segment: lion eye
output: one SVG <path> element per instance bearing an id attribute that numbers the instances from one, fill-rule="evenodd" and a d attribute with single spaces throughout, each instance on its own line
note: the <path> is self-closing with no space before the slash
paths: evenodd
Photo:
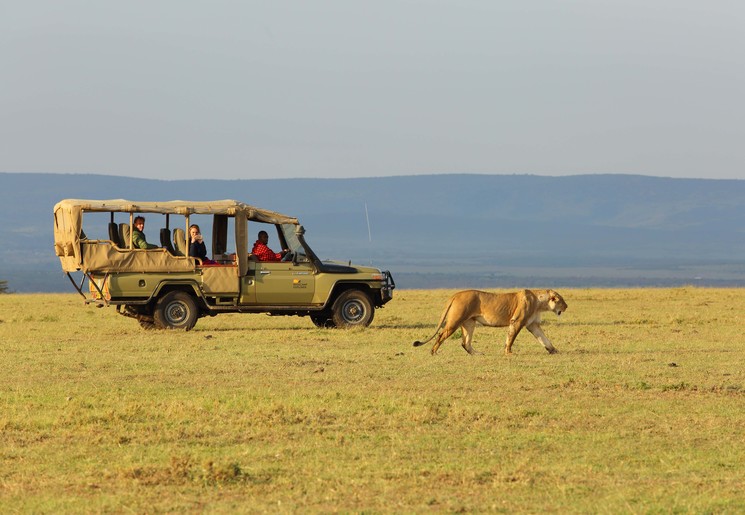
<path id="1" fill-rule="evenodd" d="M 551 297 L 550 300 L 550 301 L 555 302 L 556 302 L 557 299 L 555 297 Z"/>

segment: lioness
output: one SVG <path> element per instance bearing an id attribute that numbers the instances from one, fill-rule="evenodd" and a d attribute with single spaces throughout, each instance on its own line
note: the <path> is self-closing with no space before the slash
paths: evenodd
<path id="1" fill-rule="evenodd" d="M 444 330 L 439 334 L 430 353 L 435 354 L 442 343 L 453 334 L 459 326 L 462 330 L 462 346 L 470 354 L 477 354 L 471 344 L 476 323 L 493 327 L 502 327 L 509 326 L 505 347 L 505 354 L 510 354 L 514 340 L 522 328 L 526 327 L 546 349 L 551 354 L 558 352 L 540 328 L 541 312 L 552 311 L 558 315 L 567 309 L 567 304 L 558 292 L 551 290 L 524 290 L 512 293 L 495 294 L 476 290 L 465 290 L 454 294 L 447 304 L 434 334 L 427 341 L 414 341 L 413 346 L 420 346 L 432 340 L 444 324 Z"/>

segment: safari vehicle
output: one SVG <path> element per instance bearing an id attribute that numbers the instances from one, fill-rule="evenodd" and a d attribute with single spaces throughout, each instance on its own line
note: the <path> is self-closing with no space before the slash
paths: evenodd
<path id="1" fill-rule="evenodd" d="M 100 307 L 115 305 L 119 314 L 136 319 L 144 329 L 192 329 L 198 318 L 226 313 L 259 313 L 308 316 L 317 327 L 351 328 L 368 326 L 372 322 L 375 310 L 390 301 L 395 284 L 389 272 L 373 268 L 320 260 L 304 239 L 305 230 L 296 218 L 231 200 L 204 202 L 169 201 L 165 202 L 135 202 L 127 200 L 88 200 L 66 199 L 54 206 L 54 246 L 63 270 L 86 302 Z M 278 262 L 259 261 L 248 252 L 249 231 L 255 235 L 262 229 L 277 239 L 274 245 L 290 251 Z M 187 236 L 192 223 L 200 223 L 208 251 L 211 247 L 212 264 L 190 256 Z M 154 244 L 152 234 L 159 234 L 160 247 L 146 250 L 132 246 L 133 223 L 136 216 L 147 216 L 145 232 Z"/>

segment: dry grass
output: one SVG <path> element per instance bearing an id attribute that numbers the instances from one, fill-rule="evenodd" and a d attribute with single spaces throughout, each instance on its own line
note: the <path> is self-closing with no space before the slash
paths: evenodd
<path id="1" fill-rule="evenodd" d="M 474 346 L 485 354 L 470 357 L 454 338 L 445 343 L 436 357 L 410 343 L 430 335 L 450 291 L 400 291 L 366 331 L 317 330 L 308 319 L 236 314 L 201 320 L 190 333 L 147 332 L 110 309 L 85 308 L 75 295 L 0 295 L 0 504 L 5 512 L 487 512 L 744 512 L 745 350 L 740 340 L 745 326 L 743 289 L 662 289 L 561 291 L 570 307 L 560 319 L 548 313 L 544 329 L 561 353 L 549 356 L 527 331 L 518 337 L 512 358 L 502 355 L 505 329 L 477 328 Z"/>

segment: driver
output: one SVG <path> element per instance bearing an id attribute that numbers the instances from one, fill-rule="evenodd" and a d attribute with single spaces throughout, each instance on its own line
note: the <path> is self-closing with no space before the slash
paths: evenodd
<path id="1" fill-rule="evenodd" d="M 262 230 L 258 234 L 258 239 L 254 244 L 251 252 L 261 261 L 279 261 L 290 251 L 287 249 L 283 249 L 281 253 L 276 253 L 271 249 L 267 245 L 269 238 L 268 233 Z"/>

